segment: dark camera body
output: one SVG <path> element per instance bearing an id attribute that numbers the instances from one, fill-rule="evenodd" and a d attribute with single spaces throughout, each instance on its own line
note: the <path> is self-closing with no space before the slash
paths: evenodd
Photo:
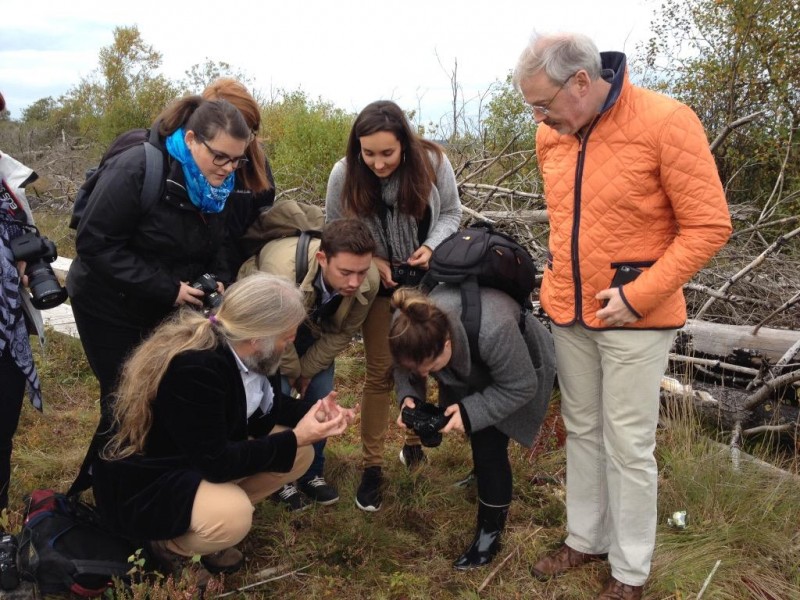
<path id="1" fill-rule="evenodd" d="M 28 286 L 31 292 L 33 305 L 38 309 L 47 309 L 52 308 L 64 302 L 67 298 L 67 290 L 62 287 L 50 265 L 58 256 L 55 244 L 46 237 L 39 235 L 37 231 L 29 231 L 11 240 L 10 247 L 16 261 L 27 261 L 26 274 L 28 278 Z"/>
<path id="2" fill-rule="evenodd" d="M 0 589 L 7 591 L 15 589 L 20 584 L 19 575 L 16 560 L 18 546 L 16 538 L 12 535 L 3 533 L 0 537 Z"/>
<path id="3" fill-rule="evenodd" d="M 419 267 L 411 266 L 406 263 L 402 263 L 400 264 L 392 265 L 392 280 L 396 282 L 399 286 L 418 286 L 421 282 L 426 273 L 426 270 Z"/>
<path id="4" fill-rule="evenodd" d="M 418 435 L 423 446 L 430 447 L 435 447 L 440 445 L 442 440 L 442 434 L 438 431 L 446 425 L 449 419 L 444 413 L 444 409 L 428 402 L 419 404 L 415 408 L 403 407 L 401 413 L 402 423 L 410 428 Z"/>
<path id="5" fill-rule="evenodd" d="M 202 299 L 204 307 L 211 310 L 218 308 L 222 302 L 222 296 L 217 290 L 217 280 L 216 276 L 210 273 L 205 273 L 196 279 L 190 286 L 204 292 Z"/>

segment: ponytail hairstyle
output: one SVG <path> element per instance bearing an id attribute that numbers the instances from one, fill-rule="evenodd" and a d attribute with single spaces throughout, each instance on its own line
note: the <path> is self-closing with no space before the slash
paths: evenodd
<path id="1" fill-rule="evenodd" d="M 395 363 L 419 365 L 444 353 L 445 344 L 451 337 L 450 326 L 446 314 L 425 295 L 413 288 L 401 288 L 392 295 L 391 306 L 399 312 L 393 320 L 389 333 L 389 347 Z"/>
<path id="2" fill-rule="evenodd" d="M 296 328 L 306 317 L 301 292 L 289 280 L 261 272 L 257 272 L 234 283 L 225 291 L 222 302 L 216 313 L 207 317 L 193 308 L 185 307 L 155 329 L 151 335 L 137 348 L 124 365 L 116 395 L 114 410 L 116 432 L 105 449 L 104 456 L 111 459 L 123 458 L 143 451 L 147 435 L 152 425 L 152 404 L 156 397 L 162 380 L 172 360 L 181 353 L 193 350 L 210 350 L 222 343 L 234 344 L 253 339 L 263 339 L 274 342 L 281 335 Z"/>
<path id="3" fill-rule="evenodd" d="M 195 95 L 184 97 L 173 102 L 157 117 L 157 121 L 160 135 L 167 136 L 182 127 L 186 130 L 190 130 L 203 139 L 211 141 L 221 130 L 235 139 L 248 141 L 253 137 L 244 117 L 233 104 L 225 100 L 205 100 L 200 96 Z"/>
<path id="4" fill-rule="evenodd" d="M 377 203 L 382 201 L 380 180 L 361 159 L 361 147 L 360 138 L 384 131 L 393 134 L 400 143 L 403 156 L 400 164 L 391 177 L 399 177 L 398 207 L 401 213 L 411 215 L 419 221 L 424 217 L 430 193 L 436 181 L 436 173 L 429 154 L 434 154 L 440 164 L 444 154 L 440 146 L 421 137 L 414 132 L 406 116 L 398 105 L 391 101 L 376 101 L 365 107 L 357 117 L 351 129 L 346 149 L 346 174 L 342 194 L 342 205 L 349 214 L 360 218 L 378 214 Z"/>
<path id="5" fill-rule="evenodd" d="M 266 170 L 266 159 L 261 140 L 258 135 L 261 124 L 261 110 L 256 100 L 242 83 L 232 78 L 218 78 L 206 87 L 201 96 L 207 100 L 225 100 L 237 108 L 244 118 L 251 133 L 251 138 L 246 150 L 246 156 L 249 162 L 237 171 L 246 188 L 255 193 L 260 193 L 272 189 Z"/>

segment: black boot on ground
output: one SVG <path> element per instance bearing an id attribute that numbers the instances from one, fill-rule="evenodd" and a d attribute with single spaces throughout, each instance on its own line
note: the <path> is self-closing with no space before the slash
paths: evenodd
<path id="1" fill-rule="evenodd" d="M 458 570 L 467 570 L 483 566 L 490 563 L 500 549 L 500 538 L 505 526 L 509 505 L 499 507 L 486 505 L 479 501 L 478 514 L 478 523 L 475 536 L 471 544 L 466 550 L 454 563 L 454 567 Z"/>

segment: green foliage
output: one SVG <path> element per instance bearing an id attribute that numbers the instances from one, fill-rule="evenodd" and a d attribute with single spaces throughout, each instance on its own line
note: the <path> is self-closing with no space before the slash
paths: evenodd
<path id="1" fill-rule="evenodd" d="M 511 72 L 503 83 L 496 82 L 494 86 L 494 92 L 488 104 L 488 115 L 482 122 L 487 149 L 491 152 L 498 152 L 510 144 L 507 151 L 529 150 L 535 147 L 535 127 L 531 111 L 524 103 L 520 93 L 513 86 L 511 82 Z"/>
<path id="2" fill-rule="evenodd" d="M 686 102 L 697 112 L 713 139 L 734 121 L 758 111 L 766 111 L 756 122 L 736 130 L 716 152 L 720 173 L 732 200 L 764 202 L 772 190 L 788 152 L 784 181 L 794 190 L 800 180 L 800 158 L 791 146 L 791 132 L 800 125 L 800 38 L 795 31 L 800 18 L 800 3 L 781 0 L 665 0 L 653 24 L 654 35 L 642 51 L 644 63 L 649 70 L 646 83 Z M 784 208 L 787 215 L 796 212 L 798 203 Z"/>
<path id="3" fill-rule="evenodd" d="M 210 83 L 219 78 L 223 77 L 227 77 L 235 79 L 246 85 L 248 88 L 252 88 L 253 81 L 242 71 L 223 61 L 214 61 L 207 57 L 205 61 L 194 65 L 184 72 L 186 76 L 181 84 L 185 94 L 200 94 Z"/>
<path id="4" fill-rule="evenodd" d="M 100 49 L 98 68 L 89 76 L 83 79 L 55 102 L 52 98 L 40 99 L 23 111 L 23 120 L 27 123 L 37 123 L 56 131 L 62 130 L 70 134 L 84 136 L 104 147 L 121 132 L 136 127 L 148 127 L 156 116 L 178 93 L 178 87 L 157 72 L 161 64 L 162 55 L 143 40 L 137 27 L 115 27 L 113 44 Z"/>
<path id="5" fill-rule="evenodd" d="M 262 130 L 266 140 L 267 153 L 271 160 L 280 189 L 300 187 L 310 190 L 315 197 L 324 198 L 329 173 L 334 163 L 344 155 L 347 137 L 354 117 L 322 99 L 312 100 L 302 89 L 291 92 L 282 92 L 280 98 L 264 107 L 262 118 Z"/>

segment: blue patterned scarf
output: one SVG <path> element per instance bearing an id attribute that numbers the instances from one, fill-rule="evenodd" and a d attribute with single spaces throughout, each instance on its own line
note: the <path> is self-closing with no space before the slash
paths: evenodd
<path id="1" fill-rule="evenodd" d="M 10 246 L 10 240 L 20 235 L 23 231 L 19 223 L 9 216 L 9 201 L 4 194 L 0 194 L 0 354 L 8 353 L 20 370 L 25 376 L 31 402 L 37 409 L 42 410 L 42 401 L 40 381 L 36 370 L 22 308 L 21 293 L 28 293 L 20 290 L 19 274 Z"/>
<path id="2" fill-rule="evenodd" d="M 181 127 L 166 138 L 166 147 L 170 155 L 181 163 L 187 189 L 191 202 L 204 213 L 219 213 L 224 209 L 226 201 L 234 186 L 235 175 L 232 171 L 219 187 L 213 187 L 202 173 L 194 159 L 185 141 L 185 130 Z"/>

